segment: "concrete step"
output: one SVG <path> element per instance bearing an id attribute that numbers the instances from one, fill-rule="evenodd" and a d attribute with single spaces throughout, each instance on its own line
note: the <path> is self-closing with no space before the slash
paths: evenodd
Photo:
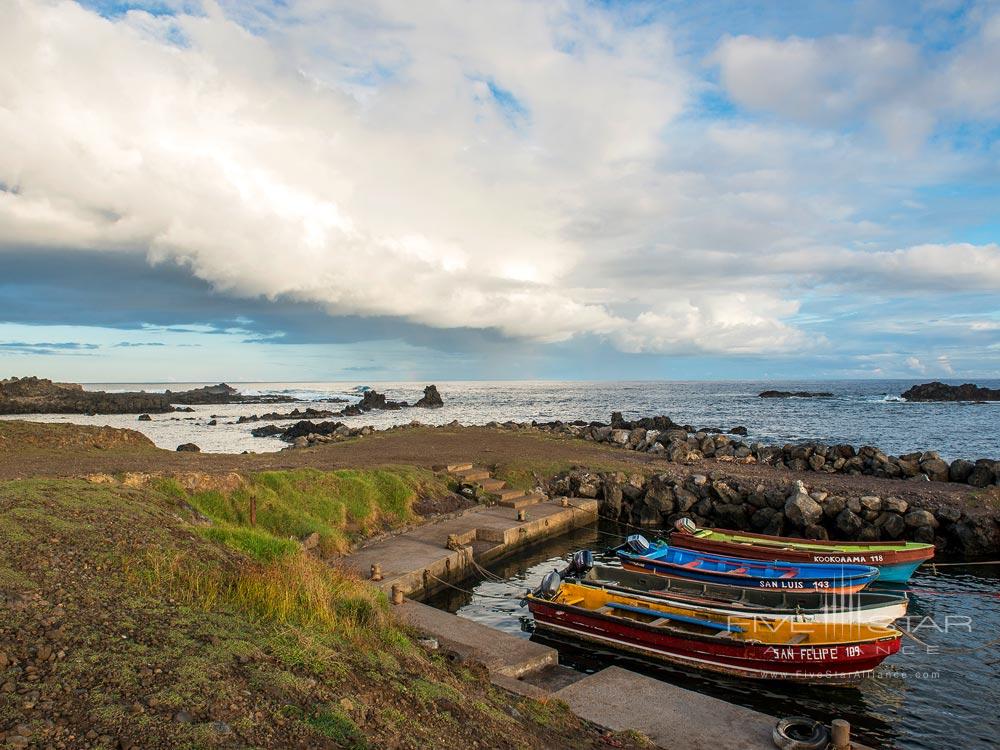
<path id="1" fill-rule="evenodd" d="M 500 506 L 510 508 L 517 510 L 537 504 L 545 500 L 545 496 L 539 493 L 533 493 L 531 494 L 521 494 L 520 496 L 505 500 L 501 500 L 499 503 Z"/>
<path id="2" fill-rule="evenodd" d="M 495 478 L 488 478 L 478 482 L 479 486 L 485 491 L 489 493 L 498 493 L 502 491 L 506 488 L 506 482 Z"/>
<path id="3" fill-rule="evenodd" d="M 469 470 L 473 468 L 473 463 L 458 463 L 456 464 L 449 464 L 445 466 L 445 470 L 450 473 L 455 473 L 457 472 Z"/>
<path id="4" fill-rule="evenodd" d="M 507 488 L 497 493 L 501 501 L 513 499 L 526 495 L 527 493 L 522 490 L 514 488 Z"/>
<path id="5" fill-rule="evenodd" d="M 490 472 L 480 469 L 471 468 L 465 470 L 453 472 L 454 476 L 466 482 L 476 482 L 482 480 L 491 478 Z"/>

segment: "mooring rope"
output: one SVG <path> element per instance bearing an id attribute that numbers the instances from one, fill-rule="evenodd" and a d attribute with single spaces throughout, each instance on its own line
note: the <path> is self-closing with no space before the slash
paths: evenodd
<path id="1" fill-rule="evenodd" d="M 444 580 L 433 574 L 428 572 L 427 576 L 434 579 L 440 583 L 446 586 L 474 597 L 481 597 L 500 600 L 510 602 L 518 598 L 510 595 L 496 595 L 478 592 L 463 588 Z M 523 589 L 527 592 L 530 592 L 530 588 L 517 586 L 518 589 Z M 520 596 L 523 598 L 524 594 Z"/>

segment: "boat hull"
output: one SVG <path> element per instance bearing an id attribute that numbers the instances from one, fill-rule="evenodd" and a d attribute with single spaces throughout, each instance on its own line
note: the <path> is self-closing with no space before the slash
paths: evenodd
<path id="1" fill-rule="evenodd" d="M 654 628 L 578 608 L 531 597 L 528 603 L 537 627 L 646 657 L 699 669 L 753 679 L 829 684 L 851 684 L 864 679 L 886 658 L 899 650 L 899 636 L 873 641 L 816 646 L 748 644 L 720 638 L 680 637 L 676 634 L 657 632 Z"/>
<path id="2" fill-rule="evenodd" d="M 707 529 L 705 531 L 747 540 L 747 542 L 730 541 L 680 532 L 670 534 L 669 541 L 672 546 L 709 554 L 761 561 L 776 561 L 789 563 L 866 565 L 879 568 L 879 581 L 905 583 L 921 563 L 933 558 L 934 548 L 930 545 L 912 549 L 885 549 L 891 546 L 884 543 L 880 545 L 844 544 L 839 549 L 836 543 L 828 542 L 823 543 L 805 542 L 790 539 L 723 530 Z M 802 547 L 816 547 L 808 550 Z"/>
<path id="3" fill-rule="evenodd" d="M 786 591 L 820 591 L 833 594 L 849 594 L 862 591 L 871 581 L 837 583 L 831 579 L 796 580 L 792 579 L 764 579 L 752 577 L 743 577 L 737 580 L 730 578 L 724 580 L 732 585 L 758 589 Z M 622 560 L 622 566 L 627 570 L 650 572 L 659 575 L 709 583 L 720 582 L 720 575 L 713 573 L 706 573 L 690 570 L 679 572 L 675 566 L 665 566 L 654 561 L 638 560 Z"/>
<path id="4" fill-rule="evenodd" d="M 733 617 L 750 617 L 764 619 L 789 619 L 797 622 L 833 624 L 869 624 L 887 626 L 907 613 L 908 601 L 905 596 L 886 594 L 862 593 L 843 597 L 812 592 L 806 593 L 783 592 L 736 587 L 705 585 L 657 575 L 600 566 L 590 570 L 585 576 L 568 579 L 585 586 L 591 586 L 689 607 L 697 611 Z"/>

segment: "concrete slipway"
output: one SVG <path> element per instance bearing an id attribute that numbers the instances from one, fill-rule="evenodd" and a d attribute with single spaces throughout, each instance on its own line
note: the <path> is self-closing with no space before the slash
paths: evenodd
<path id="1" fill-rule="evenodd" d="M 578 716 L 613 730 L 637 730 L 663 748 L 750 750 L 774 750 L 771 734 L 776 718 L 617 667 L 610 667 L 589 676 L 559 665 L 557 650 L 420 603 L 415 600 L 476 573 L 476 565 L 495 561 L 527 545 L 596 521 L 598 501 L 573 497 L 573 506 L 564 506 L 561 499 L 531 498 L 532 502 L 501 506 L 478 506 L 363 547 L 345 559 L 342 565 L 370 578 L 373 564 L 380 567 L 382 579 L 372 583 L 407 597 L 396 609 L 405 622 L 439 641 L 440 647 L 456 659 L 482 662 L 495 685 L 530 698 L 563 700 Z M 519 506 L 528 517 L 518 521 Z"/>

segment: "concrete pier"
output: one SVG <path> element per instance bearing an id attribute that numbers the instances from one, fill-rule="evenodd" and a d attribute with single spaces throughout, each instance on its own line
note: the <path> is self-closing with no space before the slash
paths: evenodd
<path id="1" fill-rule="evenodd" d="M 597 521 L 597 500 L 573 498 L 572 505 L 564 506 L 561 498 L 533 502 L 526 510 L 527 518 L 519 521 L 517 507 L 479 506 L 365 546 L 343 560 L 342 565 L 367 578 L 375 565 L 382 576 L 371 584 L 406 597 L 393 608 L 403 622 L 437 640 L 445 654 L 458 661 L 474 661 L 484 665 L 495 685 L 517 694 L 543 701 L 553 699 L 564 701 L 580 717 L 616 731 L 631 729 L 643 733 L 661 748 L 756 750 L 773 750 L 771 734 L 776 718 L 614 666 L 589 676 L 558 664 L 557 650 L 420 603 L 416 600 L 477 573 L 476 566 L 497 560 L 529 544 Z M 855 750 L 870 750 L 854 742 Z"/>
<path id="2" fill-rule="evenodd" d="M 384 539 L 361 548 L 341 561 L 341 565 L 367 578 L 374 563 L 381 567 L 382 580 L 373 583 L 388 592 L 395 584 L 407 597 L 420 598 L 443 588 L 448 583 L 460 581 L 476 572 L 473 563 L 486 564 L 497 560 L 524 546 L 597 521 L 597 500 L 574 498 L 573 506 L 563 507 L 560 498 L 535 503 L 527 509 L 527 520 L 517 521 L 518 509 L 498 506 L 474 507 L 454 516 L 420 526 L 402 534 Z M 457 543 L 458 549 L 448 549 L 449 536 Z"/>

